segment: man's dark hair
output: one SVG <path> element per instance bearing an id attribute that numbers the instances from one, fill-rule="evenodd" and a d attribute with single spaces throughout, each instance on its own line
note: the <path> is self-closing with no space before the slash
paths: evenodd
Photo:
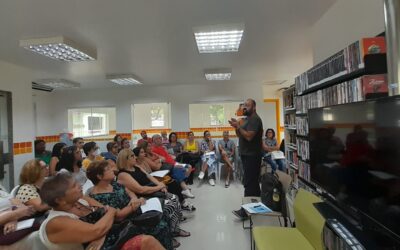
<path id="1" fill-rule="evenodd" d="M 35 148 L 37 145 L 37 144 L 41 143 L 45 143 L 45 141 L 41 139 L 37 139 L 39 140 L 35 140 L 34 143 Z"/>
<path id="2" fill-rule="evenodd" d="M 250 98 L 247 100 L 251 101 L 252 104 L 255 108 L 256 106 L 256 101 L 253 99 Z"/>
<path id="3" fill-rule="evenodd" d="M 89 153 L 89 152 L 96 147 L 96 143 L 94 142 L 87 142 L 89 143 L 85 143 L 83 147 L 83 150 L 86 155 L 87 157 Z"/>
<path id="4" fill-rule="evenodd" d="M 84 139 L 81 137 L 77 137 L 75 138 L 74 138 L 72 142 L 74 143 L 72 144 L 75 144 L 79 141 Z"/>
<path id="5" fill-rule="evenodd" d="M 111 151 L 113 147 L 113 146 L 117 144 L 118 143 L 114 141 L 112 142 L 107 143 L 106 147 L 107 149 L 107 151 Z"/>

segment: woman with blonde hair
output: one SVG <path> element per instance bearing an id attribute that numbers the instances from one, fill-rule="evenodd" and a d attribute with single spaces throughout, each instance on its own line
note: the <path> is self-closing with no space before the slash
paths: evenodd
<path id="1" fill-rule="evenodd" d="M 40 212 L 44 212 L 50 209 L 47 205 L 43 204 L 39 194 L 42 186 L 45 179 L 49 173 L 47 166 L 44 161 L 38 159 L 34 159 L 26 162 L 22 168 L 20 175 L 20 186 L 16 194 L 16 198 L 21 201 L 28 206 L 32 206 L 36 211 Z"/>

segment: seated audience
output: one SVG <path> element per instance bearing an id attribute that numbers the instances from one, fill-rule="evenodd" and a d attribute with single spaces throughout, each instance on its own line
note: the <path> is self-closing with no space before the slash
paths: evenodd
<path id="1" fill-rule="evenodd" d="M 49 174 L 50 176 L 54 176 L 56 173 L 56 166 L 59 161 L 60 158 L 62 153 L 62 150 L 68 146 L 64 143 L 56 143 L 53 147 L 51 161 L 50 159 L 49 170 Z"/>
<path id="2" fill-rule="evenodd" d="M 138 146 L 140 146 L 143 141 L 147 141 L 150 145 L 152 142 L 152 138 L 150 138 L 147 136 L 147 132 L 143 130 L 143 132 L 142 130 L 140 134 L 142 138 L 143 139 L 140 139 L 137 143 Z"/>
<path id="3" fill-rule="evenodd" d="M 169 192 L 178 196 L 180 203 L 181 201 L 181 206 L 183 210 L 192 211 L 196 209 L 187 199 L 184 199 L 184 197 L 182 193 L 182 189 L 180 185 L 168 175 L 167 175 L 159 181 L 163 182 L 166 185 Z M 149 174 L 149 173 L 153 172 L 149 164 L 148 164 L 146 155 L 145 151 L 143 147 L 137 147 L 132 150 L 137 158 L 137 166 L 141 167 L 145 172 Z"/>
<path id="4" fill-rule="evenodd" d="M 46 180 L 40 195 L 43 201 L 53 208 L 50 212 L 48 217 L 42 224 L 39 232 L 42 243 L 49 249 L 83 249 L 82 245 L 89 249 L 102 249 L 106 250 L 117 249 L 142 249 L 143 238 L 139 239 L 135 237 L 143 237 L 147 238 L 147 236 L 137 236 L 135 227 L 125 227 L 124 225 L 114 224 L 114 220 L 117 210 L 111 207 L 104 207 L 99 203 L 82 195 L 81 185 L 68 173 L 61 173 Z M 154 245 L 150 249 L 163 249 L 158 242 L 153 241 Z M 119 238 L 122 233 L 126 237 Z"/>
<path id="5" fill-rule="evenodd" d="M 43 140 L 35 140 L 34 143 L 35 158 L 43 161 L 47 164 L 45 165 L 49 165 L 51 158 L 51 152 L 46 150 L 46 142 Z"/>
<path id="6" fill-rule="evenodd" d="M 283 171 L 285 170 L 285 166 L 284 159 L 278 159 L 272 160 L 271 153 L 271 152 L 280 150 L 280 148 L 275 137 L 275 132 L 272 128 L 268 128 L 265 133 L 265 139 L 263 143 L 262 147 L 265 152 L 265 159 L 267 163 L 271 165 L 272 170 L 274 171 L 277 169 Z"/>
<path id="7" fill-rule="evenodd" d="M 82 158 L 83 160 L 86 156 L 83 151 L 83 148 L 84 142 L 83 138 L 79 137 L 77 137 L 73 139 L 73 146 L 76 146 L 79 150 L 81 152 Z"/>
<path id="8" fill-rule="evenodd" d="M 127 138 L 123 138 L 121 142 L 122 149 L 120 150 L 125 149 L 130 149 L 130 142 Z"/>
<path id="9" fill-rule="evenodd" d="M 187 137 L 187 139 L 184 145 L 184 149 L 182 154 L 181 154 L 177 157 L 177 161 L 184 163 L 189 164 L 194 167 L 198 166 L 197 165 L 201 160 L 200 154 L 199 151 L 199 147 L 198 142 L 194 140 L 194 133 L 192 132 L 188 132 Z M 193 179 L 194 171 L 193 171 L 188 178 L 187 183 L 191 185 L 192 183 L 193 185 Z"/>
<path id="10" fill-rule="evenodd" d="M 160 156 L 162 162 L 172 166 L 171 173 L 172 171 L 172 177 L 181 185 L 182 189 L 183 189 L 182 194 L 188 198 L 194 198 L 194 196 L 190 191 L 190 190 L 185 182 L 185 181 L 192 171 L 192 167 L 188 164 L 177 163 L 168 153 L 164 147 L 163 148 L 161 137 L 160 135 L 154 135 L 153 138 L 152 152 Z"/>
<path id="11" fill-rule="evenodd" d="M 118 153 L 122 148 L 122 143 L 121 143 L 123 138 L 121 137 L 122 136 L 117 134 L 113 139 L 113 141 L 117 143 L 118 149 Z"/>
<path id="12" fill-rule="evenodd" d="M 94 186 L 89 195 L 92 199 L 93 198 L 104 205 L 108 205 L 117 209 L 116 215 L 115 219 L 119 221 L 132 219 L 140 214 L 140 206 L 145 204 L 146 200 L 143 198 L 138 199 L 136 195 L 115 181 L 115 176 L 112 168 L 107 161 L 98 161 L 90 164 L 87 171 L 87 177 L 93 182 Z M 168 249 L 172 241 L 172 236 L 168 228 L 168 221 L 162 220 L 154 227 L 138 226 L 136 229 L 138 234 L 148 234 L 153 236 L 156 238 Z"/>
<path id="13" fill-rule="evenodd" d="M 157 171 L 161 169 L 162 167 L 162 160 L 160 156 L 152 152 L 152 148 L 151 144 L 147 143 L 147 141 L 143 141 L 145 142 L 142 142 L 140 147 L 144 149 L 146 156 L 145 160 L 151 169 L 153 171 Z"/>
<path id="14" fill-rule="evenodd" d="M 99 148 L 95 142 L 87 142 L 89 143 L 85 143 L 83 147 L 84 153 L 85 153 L 87 157 L 82 161 L 82 167 L 85 172 L 88 166 L 89 166 L 91 162 L 96 161 L 104 160 L 104 157 L 101 156 L 99 152 Z"/>
<path id="15" fill-rule="evenodd" d="M 233 171 L 233 165 L 235 153 L 235 143 L 231 140 L 229 138 L 229 131 L 224 131 L 223 134 L 223 139 L 219 141 L 218 145 L 219 153 L 220 151 L 221 160 L 225 165 L 227 168 L 227 175 L 225 183 L 225 188 L 229 187 L 230 183 L 230 177 Z"/>
<path id="16" fill-rule="evenodd" d="M 169 136 L 169 142 L 166 146 L 167 149 L 169 153 L 174 155 L 175 157 L 182 153 L 183 151 L 183 146 L 178 140 L 177 135 L 175 132 L 171 132 Z"/>
<path id="17" fill-rule="evenodd" d="M 75 146 L 71 146 L 63 150 L 60 160 L 56 167 L 57 172 L 58 171 L 62 171 L 61 170 L 70 172 L 77 182 L 82 186 L 86 183 L 87 179 L 86 175 L 83 169 L 81 168 L 82 164 L 82 158 L 81 151 Z"/>
<path id="18" fill-rule="evenodd" d="M 118 146 L 117 142 L 110 142 L 106 144 L 107 152 L 103 153 L 102 152 L 102 156 L 106 159 L 104 160 L 111 160 L 115 163 L 116 163 L 118 154 Z"/>
<path id="19" fill-rule="evenodd" d="M 211 186 L 215 186 L 215 182 L 218 164 L 215 153 L 216 142 L 213 140 L 211 140 L 211 136 L 210 132 L 206 130 L 205 132 L 204 130 L 204 139 L 201 141 L 200 146 L 200 150 L 202 154 L 202 168 L 200 173 L 198 177 L 201 181 L 204 177 L 207 170 L 208 172 L 208 179 L 209 183 Z"/>
<path id="20" fill-rule="evenodd" d="M 182 214 L 179 202 L 176 196 L 168 192 L 165 184 L 160 182 L 150 175 L 145 172 L 144 170 L 137 166 L 136 156 L 132 151 L 124 149 L 118 154 L 117 167 L 120 170 L 117 177 L 119 183 L 126 187 L 130 191 L 137 195 L 154 197 L 155 196 L 165 198 L 167 201 L 164 207 L 167 214 L 171 222 L 171 228 L 174 233 L 183 234 L 179 236 L 189 236 L 190 234 L 179 228 L 179 224 L 182 219 Z"/>
<path id="21" fill-rule="evenodd" d="M 165 146 L 170 143 L 168 136 L 167 138 L 167 133 L 164 129 L 161 133 L 162 140 L 162 144 Z"/>
<path id="22" fill-rule="evenodd" d="M 40 212 L 44 212 L 50 209 L 47 205 L 43 204 L 39 194 L 40 190 L 45 179 L 48 175 L 48 170 L 46 164 L 42 161 L 37 159 L 33 159 L 26 162 L 22 168 L 20 175 L 20 186 L 15 197 L 19 200 L 26 206 L 32 206 L 36 211 Z"/>

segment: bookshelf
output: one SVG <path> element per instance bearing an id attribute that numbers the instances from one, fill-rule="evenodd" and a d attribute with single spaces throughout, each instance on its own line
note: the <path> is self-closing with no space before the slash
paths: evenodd
<path id="1" fill-rule="evenodd" d="M 320 188 L 310 180 L 310 158 L 308 116 L 308 109 L 326 107 L 341 104 L 363 101 L 375 95 L 370 95 L 371 89 L 368 84 L 372 81 L 375 83 L 379 81 L 385 83 L 387 88 L 387 81 L 385 82 L 387 70 L 386 57 L 386 51 L 384 37 L 376 37 L 374 38 L 365 38 L 353 43 L 295 78 L 295 84 L 283 92 L 285 123 L 285 142 L 290 142 L 285 148 L 285 152 L 288 172 L 292 178 L 292 188 L 288 193 L 286 199 L 287 199 L 289 214 L 292 214 L 292 210 L 291 205 L 299 188 L 303 188 L 314 193 L 320 192 Z M 327 230 L 327 235 L 333 236 Z M 380 85 L 378 89 L 382 89 Z"/>
<path id="2" fill-rule="evenodd" d="M 296 190 L 298 186 L 297 178 L 298 172 L 298 159 L 297 152 L 298 148 L 296 134 L 297 130 L 296 121 L 296 113 L 297 109 L 295 103 L 296 90 L 294 85 L 283 92 L 284 119 L 285 137 L 285 148 L 286 164 L 286 168 L 288 173 L 292 178 L 292 185 Z"/>

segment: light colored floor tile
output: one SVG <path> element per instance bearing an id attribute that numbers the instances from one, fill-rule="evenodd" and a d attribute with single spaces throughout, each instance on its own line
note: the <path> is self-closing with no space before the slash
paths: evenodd
<path id="1" fill-rule="evenodd" d="M 238 182 L 233 182 L 229 188 L 225 188 L 223 183 L 217 182 L 216 186 L 212 187 L 206 182 L 199 186 L 197 182 L 191 187 L 196 197 L 193 201 L 197 209 L 188 221 L 181 224 L 181 228 L 191 232 L 191 236 L 186 238 L 177 238 L 181 243 L 179 250 L 230 250 L 245 250 L 250 249 L 250 239 L 249 230 L 242 229 L 242 222 L 237 220 L 232 213 L 232 210 L 240 208 L 243 192 L 243 186 Z M 262 218 L 262 225 L 280 225 L 276 219 L 266 218 Z M 257 219 L 257 224 L 260 222 Z"/>

